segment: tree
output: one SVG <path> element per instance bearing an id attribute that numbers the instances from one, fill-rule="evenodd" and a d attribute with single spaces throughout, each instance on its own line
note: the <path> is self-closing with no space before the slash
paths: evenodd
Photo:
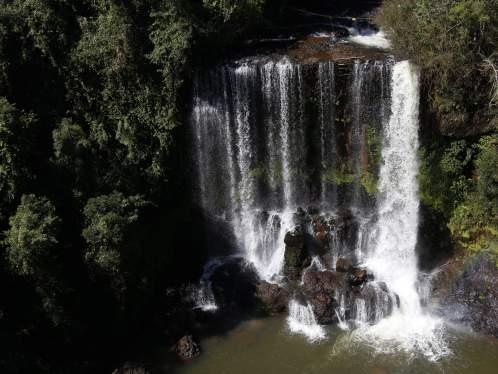
<path id="1" fill-rule="evenodd" d="M 57 238 L 60 228 L 61 221 L 57 215 L 54 205 L 45 197 L 39 197 L 31 194 L 22 196 L 21 201 L 15 213 L 9 220 L 9 229 L 4 233 L 5 239 L 3 243 L 6 249 L 6 256 L 7 262 L 12 272 L 28 281 L 41 299 L 41 308 L 47 315 L 54 325 L 59 325 L 62 318 L 62 309 L 58 300 L 61 293 L 61 287 L 58 279 L 59 267 L 59 243 Z"/>
<path id="2" fill-rule="evenodd" d="M 85 249 L 84 259 L 91 273 L 97 276 L 101 275 L 108 279 L 114 291 L 119 294 L 126 290 L 126 278 L 128 269 L 133 266 L 134 248 L 130 237 L 140 216 L 141 209 L 147 203 L 138 195 L 128 197 L 119 192 L 114 191 L 113 193 L 89 199 L 84 209 L 85 225 L 82 233 L 87 245 Z"/>
<path id="3" fill-rule="evenodd" d="M 4 98 L 0 96 L 0 205 L 0 220 L 2 216 L 22 190 L 22 186 L 26 185 L 32 176 L 30 172 L 29 152 L 32 150 L 34 131 L 33 132 L 34 116 L 18 110 Z"/>
<path id="4" fill-rule="evenodd" d="M 32 278 L 37 281 L 41 281 L 48 278 L 56 265 L 57 261 L 57 255 L 56 250 L 58 242 L 57 235 L 61 221 L 57 215 L 54 205 L 45 197 L 39 197 L 32 194 L 22 196 L 20 205 L 18 207 L 15 214 L 9 219 L 9 228 L 5 233 L 5 238 L 4 243 L 7 249 L 7 256 L 8 262 L 12 270 L 17 274 L 21 276 Z"/>
<path id="5" fill-rule="evenodd" d="M 378 20 L 389 34 L 396 52 L 413 60 L 424 69 L 427 84 L 431 89 L 433 107 L 442 115 L 442 124 L 448 134 L 483 133 L 492 126 L 492 117 L 496 118 L 496 108 L 489 105 L 496 99 L 496 63 L 498 44 L 498 0 L 410 0 L 404 1 L 388 0 L 383 3 Z"/>

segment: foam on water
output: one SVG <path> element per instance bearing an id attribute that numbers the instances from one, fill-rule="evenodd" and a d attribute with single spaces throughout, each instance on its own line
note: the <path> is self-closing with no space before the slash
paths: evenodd
<path id="1" fill-rule="evenodd" d="M 354 43 L 364 45 L 370 47 L 385 49 L 389 49 L 391 46 L 390 42 L 383 31 L 373 32 L 366 34 L 360 34 L 357 30 L 353 29 L 351 31 L 352 36 L 348 37 L 348 40 Z"/>

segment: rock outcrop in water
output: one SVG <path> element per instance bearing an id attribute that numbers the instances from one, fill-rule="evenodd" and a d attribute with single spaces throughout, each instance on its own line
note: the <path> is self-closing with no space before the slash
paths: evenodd
<path id="1" fill-rule="evenodd" d="M 484 253 L 472 258 L 454 259 L 439 269 L 432 279 L 432 288 L 433 300 L 445 317 L 454 322 L 462 323 L 471 327 L 476 331 L 488 335 L 498 337 L 498 268 L 495 262 Z"/>
<path id="2" fill-rule="evenodd" d="M 181 360 L 185 361 L 189 361 L 199 356 L 201 352 L 199 344 L 195 342 L 191 335 L 188 335 L 183 337 L 176 343 L 175 347 L 175 351 L 177 355 Z"/>
<path id="3" fill-rule="evenodd" d="M 256 298 L 261 302 L 263 310 L 267 313 L 271 315 L 280 314 L 286 312 L 290 297 L 290 294 L 288 290 L 278 285 L 263 281 L 258 283 L 256 287 Z"/>

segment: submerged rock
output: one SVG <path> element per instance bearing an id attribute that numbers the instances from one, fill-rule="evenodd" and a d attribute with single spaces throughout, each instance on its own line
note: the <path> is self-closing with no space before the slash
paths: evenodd
<path id="1" fill-rule="evenodd" d="M 278 314 L 282 313 L 286 311 L 289 300 L 289 292 L 285 289 L 276 284 L 272 284 L 264 281 L 259 283 L 256 287 L 256 298 L 262 302 L 263 308 L 267 313 L 272 314 Z"/>
<path id="2" fill-rule="evenodd" d="M 191 335 L 186 335 L 177 342 L 175 346 L 175 351 L 177 355 L 180 359 L 184 361 L 188 361 L 193 359 L 199 356 L 201 352 L 199 344 L 194 341 Z"/>

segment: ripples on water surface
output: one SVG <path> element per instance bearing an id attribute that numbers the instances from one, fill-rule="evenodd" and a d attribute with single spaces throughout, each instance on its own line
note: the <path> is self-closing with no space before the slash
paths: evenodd
<path id="1" fill-rule="evenodd" d="M 304 336 L 290 334 L 284 318 L 271 318 L 244 322 L 233 330 L 223 335 L 211 337 L 202 341 L 203 354 L 195 361 L 175 367 L 163 362 L 163 372 L 185 374 L 264 374 L 268 373 L 303 374 L 341 373 L 356 374 L 423 374 L 427 373 L 474 374 L 494 374 L 498 372 L 498 344 L 496 340 L 477 336 L 465 332 L 453 330 L 448 332 L 449 345 L 453 353 L 433 362 L 424 357 L 402 352 L 377 353 L 379 350 L 351 339 L 351 333 L 342 331 L 336 328 L 327 328 L 328 339 L 311 345 Z"/>

